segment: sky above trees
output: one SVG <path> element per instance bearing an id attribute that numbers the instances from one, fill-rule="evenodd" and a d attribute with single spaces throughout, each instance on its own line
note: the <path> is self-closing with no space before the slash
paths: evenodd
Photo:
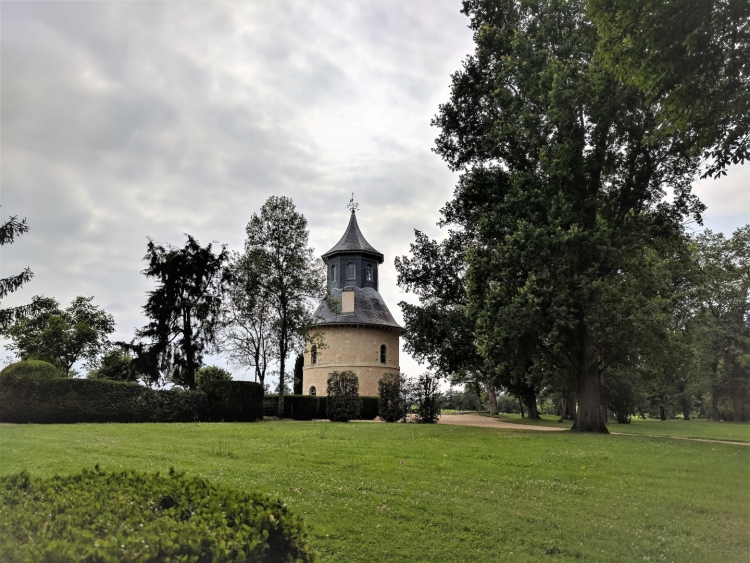
<path id="1" fill-rule="evenodd" d="M 2 145 L 1 158 L 2 214 L 26 217 L 31 231 L 2 254 L 2 272 L 16 272 L 29 265 L 37 277 L 3 302 L 4 306 L 27 303 L 33 295 L 43 294 L 67 303 L 77 295 L 95 296 L 95 302 L 116 317 L 118 340 L 129 340 L 144 320 L 140 309 L 152 284 L 141 273 L 148 235 L 158 242 L 180 243 L 187 232 L 204 244 L 216 240 L 240 251 L 249 218 L 271 194 L 290 196 L 310 223 L 312 245 L 320 255 L 336 243 L 346 227 L 351 191 L 360 205 L 358 220 L 368 241 L 387 257 L 380 271 L 381 292 L 398 322 L 403 322 L 397 302 L 415 300 L 397 288 L 393 258 L 407 254 L 415 227 L 439 239 L 439 209 L 450 199 L 457 177 L 432 150 L 438 131 L 429 122 L 448 97 L 450 77 L 474 46 L 458 0 L 419 2 L 216 2 L 0 3 L 2 95 Z M 750 164 L 731 169 L 725 179 L 696 181 L 696 191 L 707 206 L 705 226 L 728 234 L 750 220 Z M 401 369 L 414 376 L 419 370 L 415 362 L 402 353 Z"/>

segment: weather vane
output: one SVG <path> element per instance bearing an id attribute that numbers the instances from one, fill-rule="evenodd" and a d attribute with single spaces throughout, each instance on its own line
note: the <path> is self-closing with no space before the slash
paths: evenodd
<path id="1" fill-rule="evenodd" d="M 352 192 L 352 196 L 347 206 L 351 211 L 352 213 L 356 213 L 354 212 L 359 209 L 359 205 L 358 204 L 354 202 L 353 194 Z"/>

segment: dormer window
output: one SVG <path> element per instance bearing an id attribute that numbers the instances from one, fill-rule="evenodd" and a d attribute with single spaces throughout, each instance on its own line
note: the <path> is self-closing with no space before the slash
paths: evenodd
<path id="1" fill-rule="evenodd" d="M 336 282 L 336 266 L 334 265 L 332 266 L 331 267 L 331 280 L 332 282 Z"/>
<path id="2" fill-rule="evenodd" d="M 371 264 L 367 264 L 366 269 L 366 281 L 372 282 L 373 280 L 373 269 Z"/>
<path id="3" fill-rule="evenodd" d="M 354 263 L 350 262 L 347 266 L 347 280 L 355 280 L 356 278 L 356 272 Z"/>

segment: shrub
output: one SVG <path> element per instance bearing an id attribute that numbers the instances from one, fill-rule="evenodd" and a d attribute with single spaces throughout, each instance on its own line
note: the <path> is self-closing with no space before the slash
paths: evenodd
<path id="1" fill-rule="evenodd" d="M 104 354 L 100 361 L 98 366 L 87 374 L 87 378 L 94 379 L 104 379 L 116 381 L 126 381 L 137 382 L 139 375 L 135 369 L 130 355 L 118 349 L 114 349 Z"/>
<path id="2" fill-rule="evenodd" d="M 414 405 L 416 409 L 416 422 L 421 423 L 436 423 L 440 415 L 440 403 L 441 396 L 438 389 L 438 378 L 430 376 L 429 374 L 423 374 L 410 385 L 410 389 L 411 401 Z"/>
<path id="3" fill-rule="evenodd" d="M 321 399 L 326 399 L 317 396 L 303 395 L 290 395 L 285 398 L 285 415 L 296 420 L 312 420 L 316 418 L 324 418 L 326 413 L 324 404 L 321 410 Z"/>
<path id="4" fill-rule="evenodd" d="M 406 419 L 407 403 L 407 398 L 406 394 L 407 390 L 406 382 L 402 374 L 392 373 L 385 373 L 379 382 L 379 393 L 380 397 L 379 406 L 379 415 L 385 422 L 394 422 Z"/>
<path id="5" fill-rule="evenodd" d="M 222 421 L 231 422 L 254 422 L 261 416 L 263 405 L 263 390 L 261 384 L 244 381 L 226 381 L 214 380 L 203 383 L 201 389 L 207 396 L 209 405 L 208 414 L 208 419 L 217 422 Z"/>
<path id="6" fill-rule="evenodd" d="M 195 378 L 197 385 L 199 388 L 204 384 L 210 381 L 232 381 L 232 376 L 226 369 L 216 366 L 205 366 L 198 369 L 195 374 Z"/>
<path id="7" fill-rule="evenodd" d="M 23 379 L 43 381 L 62 378 L 63 374 L 59 369 L 52 364 L 44 361 L 36 360 L 27 360 L 7 365 L 0 373 L 0 381 L 7 381 Z"/>
<path id="8" fill-rule="evenodd" d="M 380 397 L 376 396 L 362 396 L 360 399 L 360 414 L 359 418 L 362 420 L 374 420 L 378 416 L 379 412 Z"/>
<path id="9" fill-rule="evenodd" d="M 169 475 L 147 474 L 130 471 L 115 473 L 101 472 L 97 466 L 94 471 L 85 470 L 74 476 L 45 478 L 32 477 L 26 473 L 0 478 L 0 561 L 10 561 L 71 563 L 75 561 L 98 562 L 124 561 L 146 563 L 166 561 L 203 562 L 307 562 L 313 560 L 301 521 L 280 502 L 264 495 L 218 487 L 198 477 L 188 477 L 170 470 Z"/>
<path id="10" fill-rule="evenodd" d="M 355 373 L 349 370 L 340 372 L 336 371 L 330 373 L 327 382 L 327 397 L 326 412 L 328 417 L 331 421 L 344 422 L 358 418 L 360 414 L 359 387 L 358 379 Z"/>

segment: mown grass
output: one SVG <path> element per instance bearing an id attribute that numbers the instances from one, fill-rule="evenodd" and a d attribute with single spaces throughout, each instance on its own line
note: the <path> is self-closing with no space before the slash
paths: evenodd
<path id="1" fill-rule="evenodd" d="M 746 423 L 715 421 L 674 419 L 665 421 L 650 419 L 633 418 L 630 424 L 620 424 L 611 421 L 608 426 L 609 432 L 650 436 L 672 436 L 676 437 L 750 442 L 750 424 Z M 496 416 L 500 421 L 533 426 L 550 426 L 570 428 L 573 424 L 569 421 L 558 423 L 558 416 L 542 415 L 541 420 L 522 419 L 519 414 L 500 414 Z"/>
<path id="2" fill-rule="evenodd" d="M 38 474 L 72 473 L 99 463 L 103 469 L 167 470 L 170 466 L 239 489 L 258 490 L 282 497 L 309 525 L 311 542 L 323 561 L 744 561 L 750 549 L 750 446 L 635 437 L 524 432 L 472 427 L 311 422 L 267 422 L 250 424 L 105 424 L 0 426 L 0 475 L 27 469 Z"/>

